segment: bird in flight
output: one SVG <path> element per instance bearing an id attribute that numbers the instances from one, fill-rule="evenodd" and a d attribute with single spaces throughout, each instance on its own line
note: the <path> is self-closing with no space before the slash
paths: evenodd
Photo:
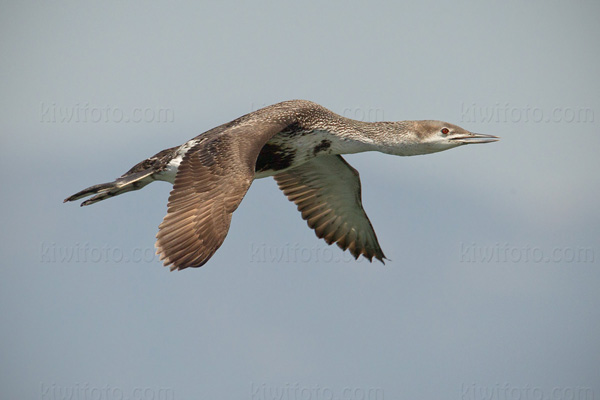
<path id="1" fill-rule="evenodd" d="M 362 206 L 359 173 L 340 155 L 369 151 L 376 151 L 399 156 L 410 156 L 439 152 L 467 144 L 493 142 L 499 140 L 496 136 L 473 133 L 453 124 L 431 120 L 388 122 L 363 122 L 341 116 L 313 102 L 302 100 L 292 100 L 275 104 L 250 113 L 201 134 L 180 146 L 166 149 L 137 164 L 115 181 L 92 186 L 70 196 L 64 202 L 72 201 L 94 195 L 80 205 L 85 206 L 129 191 L 138 190 L 157 179 L 174 184 L 169 197 L 167 214 L 159 226 L 156 247 L 162 261 L 173 270 L 202 266 L 211 258 L 224 241 L 229 229 L 231 218 L 254 179 L 273 176 L 282 192 L 295 204 L 310 228 L 329 244 L 336 243 L 341 249 L 349 251 L 356 259 L 361 255 L 370 261 L 374 258 L 382 262 L 385 258 L 373 228 Z"/>

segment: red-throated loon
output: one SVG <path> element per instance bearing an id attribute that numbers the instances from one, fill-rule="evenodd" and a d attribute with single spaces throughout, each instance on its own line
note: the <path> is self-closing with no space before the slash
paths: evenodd
<path id="1" fill-rule="evenodd" d="M 67 198 L 65 202 L 96 195 L 80 204 L 87 205 L 133 190 L 137 190 L 156 180 L 171 182 L 173 186 L 168 202 L 168 211 L 159 227 L 156 245 L 161 260 L 173 270 L 203 266 L 222 244 L 228 232 L 231 218 L 254 179 L 273 176 L 281 190 L 295 204 L 310 227 L 329 244 L 334 243 L 357 258 L 362 255 L 371 261 L 374 257 L 382 262 L 385 258 L 371 224 L 362 206 L 359 174 L 340 155 L 374 150 L 394 155 L 407 156 L 433 153 L 472 143 L 485 143 L 497 141 L 499 137 L 472 133 L 455 125 L 439 121 L 364 122 L 342 117 L 315 103 L 303 100 L 291 100 L 265 107 L 203 133 L 180 146 L 166 149 L 139 163 L 113 182 L 91 186 Z"/>

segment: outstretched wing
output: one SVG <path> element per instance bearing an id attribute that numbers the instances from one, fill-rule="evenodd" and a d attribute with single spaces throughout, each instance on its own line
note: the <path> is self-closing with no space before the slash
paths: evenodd
<path id="1" fill-rule="evenodd" d="M 318 237 L 323 239 L 329 244 L 335 243 L 344 250 L 348 249 L 354 257 L 358 258 L 361 254 L 371 261 L 373 257 L 383 262 L 385 256 L 382 251 L 372 226 L 362 206 L 361 195 L 361 186 L 358 172 L 352 167 L 339 155 L 318 156 L 297 167 L 278 174 L 274 176 L 280 188 L 288 198 L 296 204 L 304 219 L 315 232 Z"/>
<path id="2" fill-rule="evenodd" d="M 199 142 L 186 152 L 178 169 L 168 203 L 168 212 L 159 228 L 156 245 L 157 251 L 166 266 L 171 264 L 171 270 L 179 270 L 190 267 L 199 267 L 205 264 L 222 244 L 228 232 L 232 214 L 237 208 L 254 179 L 255 165 L 260 149 L 268 139 L 281 130 L 281 124 L 236 126 L 223 132 L 209 132 L 199 137 Z"/>

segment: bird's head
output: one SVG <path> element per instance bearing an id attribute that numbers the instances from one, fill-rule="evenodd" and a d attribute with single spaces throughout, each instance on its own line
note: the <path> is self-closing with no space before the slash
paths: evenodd
<path id="1" fill-rule="evenodd" d="M 425 154 L 437 152 L 449 149 L 466 144 L 487 143 L 498 141 L 499 137 L 491 135 L 474 133 L 453 124 L 441 121 L 427 120 L 421 120 L 417 121 L 404 121 L 400 122 L 403 133 L 402 138 L 405 148 L 402 152 L 407 151 L 410 153 L 401 155 Z"/>

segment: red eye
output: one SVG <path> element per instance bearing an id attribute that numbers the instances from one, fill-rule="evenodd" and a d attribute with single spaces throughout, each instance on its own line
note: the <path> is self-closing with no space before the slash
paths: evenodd
<path id="1" fill-rule="evenodd" d="M 449 133 L 449 129 L 447 128 L 442 128 L 441 131 L 441 133 L 445 135 Z"/>

